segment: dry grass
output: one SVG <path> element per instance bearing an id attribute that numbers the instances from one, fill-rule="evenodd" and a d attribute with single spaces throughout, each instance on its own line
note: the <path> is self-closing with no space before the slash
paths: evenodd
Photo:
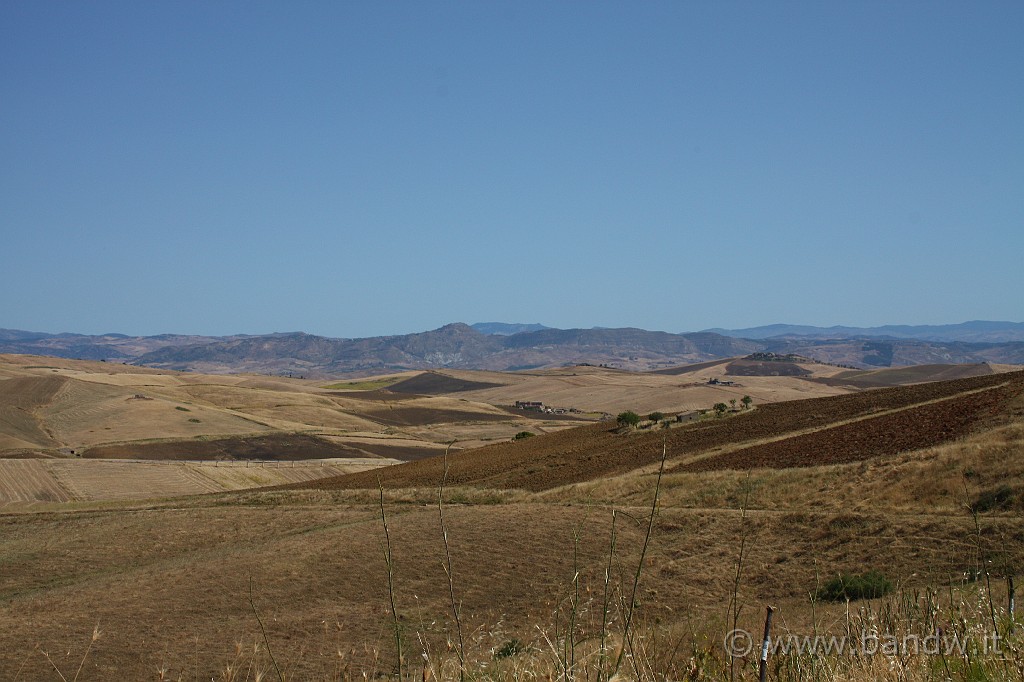
<path id="1" fill-rule="evenodd" d="M 218 679 L 229 667 L 245 680 L 245 671 L 270 670 L 269 659 L 247 600 L 249 574 L 255 579 L 255 599 L 275 653 L 288 679 L 356 679 L 362 671 L 390 671 L 394 659 L 379 514 L 372 490 L 347 492 L 260 492 L 185 501 L 173 508 L 0 516 L 0 552 L 8 569 L 0 579 L 0 669 L 9 670 L 34 649 L 73 652 L 68 661 L 77 660 L 96 621 L 104 629 L 85 666 L 85 678 L 147 678 L 162 668 L 169 679 Z M 763 603 L 776 605 L 780 632 L 834 631 L 846 624 L 843 605 L 819 605 L 812 615 L 808 598 L 818 581 L 837 572 L 880 568 L 906 590 L 953 587 L 961 604 L 982 595 L 980 583 L 960 584 L 979 558 L 1005 563 L 1022 555 L 1024 532 L 1019 516 L 982 516 L 980 534 L 968 514 L 852 512 L 826 500 L 814 511 L 782 513 L 751 508 L 745 522 L 735 509 L 679 509 L 666 488 L 639 583 L 636 639 L 622 671 L 626 677 L 655 678 L 651 670 L 683 676 L 691 662 L 720 679 L 725 661 L 719 642 L 726 631 L 726 600 L 731 591 L 739 537 L 746 534 L 749 544 L 738 593 L 743 627 L 756 631 Z M 454 489 L 446 491 L 444 517 L 465 639 L 466 662 L 475 679 L 532 679 L 562 675 L 570 612 L 577 670 L 595 669 L 611 517 L 609 504 L 540 500 L 525 493 Z M 413 674 L 429 668 L 436 679 L 453 679 L 457 659 L 436 502 L 436 489 L 387 492 L 386 507 L 393 549 L 396 606 Z M 620 632 L 643 540 L 652 489 L 635 504 L 619 504 L 616 548 L 611 566 L 610 632 Z M 22 679 L 48 679 L 47 661 L 35 653 Z M 525 653 L 502 659 L 494 653 L 518 639 Z M 611 637 L 612 654 L 621 642 Z"/>

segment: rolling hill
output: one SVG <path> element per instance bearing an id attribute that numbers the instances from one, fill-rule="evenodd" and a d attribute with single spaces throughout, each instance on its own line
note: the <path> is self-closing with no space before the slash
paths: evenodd
<path id="1" fill-rule="evenodd" d="M 679 472 L 730 469 L 807 467 L 849 463 L 933 446 L 965 436 L 976 428 L 1008 423 L 1024 417 L 1024 371 L 872 390 L 853 394 L 769 404 L 725 418 L 699 420 L 668 429 L 657 428 L 625 433 L 613 424 L 601 423 L 518 442 L 501 443 L 449 455 L 446 462 L 435 458 L 399 465 L 367 475 L 356 474 L 317 481 L 312 487 L 326 489 L 430 487 L 446 476 L 450 484 L 541 491 L 623 474 L 658 462 L 664 444 L 671 469 Z M 725 447 L 728 453 L 714 454 Z"/>
<path id="2" fill-rule="evenodd" d="M 480 397 L 506 390 L 585 398 L 605 384 L 647 395 L 731 390 L 708 379 L 747 382 L 740 390 L 834 392 L 656 429 L 621 431 L 607 422 L 454 452 L 445 460 L 436 457 L 363 472 L 371 457 L 320 463 L 289 462 L 278 432 L 251 436 L 245 446 L 279 456 L 275 466 L 250 467 L 241 444 L 216 443 L 236 460 L 144 463 L 82 458 L 1 460 L 0 555 L 0 670 L 15 670 L 19 679 L 70 678 L 81 668 L 81 679 L 233 679 L 271 675 L 277 662 L 288 679 L 394 678 L 396 621 L 404 638 L 410 674 L 417 679 L 458 679 L 457 628 L 464 628 L 466 662 L 494 679 L 557 678 L 567 655 L 553 632 L 573 631 L 580 658 L 592 667 L 599 636 L 620 642 L 624 619 L 635 608 L 639 662 L 682 680 L 695 668 L 709 679 L 728 679 L 729 660 L 722 657 L 722 635 L 737 627 L 758 633 L 768 603 L 787 632 L 839 634 L 862 626 L 882 635 L 890 628 L 980 627 L 1003 613 L 1002 571 L 1024 557 L 1024 372 L 994 372 L 987 366 L 852 371 L 791 357 L 771 360 L 762 355 L 697 365 L 674 373 L 638 374 L 593 366 L 510 374 L 461 370 L 413 372 L 335 384 L 252 376 L 206 376 L 88 362 L 10 356 L 0 363 L 8 408 L 33 417 L 49 407 L 86 410 L 85 384 L 96 384 L 97 424 L 110 423 L 106 408 L 121 395 L 140 393 L 186 418 L 175 405 L 259 416 L 268 424 L 307 418 L 328 400 L 363 419 L 393 411 L 392 422 L 409 415 L 407 408 L 498 413 Z M 852 602 L 808 601 L 820 585 L 838 575 L 879 571 L 900 588 L 889 598 Z M 929 675 L 886 677 L 892 659 L 879 655 L 880 666 L 858 658 L 846 679 L 929 679 Z M 972 650 L 969 661 L 949 655 L 950 670 L 988 665 L 995 680 L 1007 659 L 985 662 Z M 959 376 L 950 380 L 865 390 L 848 385 L 860 377 L 866 385 Z M 777 362 L 810 372 L 772 374 Z M 773 653 L 779 667 L 808 662 Z M 907 661 L 934 676 L 934 660 Z M 836 656 L 814 658 L 814 664 L 848 665 Z M 663 444 L 668 452 L 667 471 L 657 476 Z M 175 453 L 159 442 L 150 444 L 161 457 Z M 113 444 L 96 446 L 101 454 L 118 455 Z M 451 601 L 456 600 L 461 625 L 452 623 Z"/>

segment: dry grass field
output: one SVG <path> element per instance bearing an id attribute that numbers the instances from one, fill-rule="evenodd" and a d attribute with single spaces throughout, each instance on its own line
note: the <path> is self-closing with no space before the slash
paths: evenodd
<path id="1" fill-rule="evenodd" d="M 773 653 L 770 679 L 835 680 L 1017 679 L 1024 667 L 1020 634 L 1010 634 L 1005 577 L 1017 573 L 1024 549 L 1024 373 L 1002 373 L 862 391 L 812 381 L 845 371 L 820 365 L 810 376 L 731 376 L 766 395 L 825 396 L 784 402 L 755 399 L 754 409 L 659 429 L 621 430 L 604 421 L 519 441 L 503 442 L 360 473 L 322 469 L 379 465 L 388 447 L 441 453 L 452 426 L 429 421 L 459 413 L 456 428 L 480 441 L 529 421 L 491 422 L 506 398 L 481 399 L 491 391 L 544 402 L 513 389 L 582 387 L 576 397 L 623 380 L 619 373 L 590 367 L 524 375 L 455 373 L 426 377 L 442 395 L 427 397 L 363 385 L 349 391 L 277 379 L 217 377 L 225 391 L 200 376 L 118 372 L 97 383 L 102 406 L 110 389 L 140 392 L 188 418 L 200 408 L 245 420 L 290 392 L 288 406 L 327 400 L 377 430 L 309 428 L 293 446 L 358 449 L 360 460 L 309 462 L 290 460 L 274 425 L 228 438 L 189 439 L 218 454 L 206 461 L 130 461 L 53 456 L 0 462 L 0 680 L 273 680 L 323 680 L 398 679 L 459 680 L 460 654 L 472 680 L 607 679 L 616 661 L 621 680 L 756 679 L 757 652 L 731 659 L 722 638 L 737 626 L 757 634 L 770 603 L 777 635 L 952 633 L 975 638 L 994 629 L 1007 638 L 1004 654 L 848 656 Z M 19 414 L 40 414 L 101 368 L 28 369 L 1 365 L 3 381 L 46 378 L 3 404 Z M 895 588 L 888 597 L 835 603 L 812 598 L 830 579 L 879 571 Z M 707 391 L 709 377 L 727 377 L 728 362 L 681 374 L 643 375 L 634 399 L 660 391 L 657 380 Z M 167 437 L 137 451 L 173 456 L 181 439 Z M 25 420 L 4 427 L 20 441 L 40 437 Z M 86 454 L 118 456 L 122 442 L 87 447 Z M 278 460 L 257 466 L 245 456 L 276 451 Z M 32 451 L 53 455 L 57 439 Z M 404 658 L 397 657 L 396 623 Z"/>

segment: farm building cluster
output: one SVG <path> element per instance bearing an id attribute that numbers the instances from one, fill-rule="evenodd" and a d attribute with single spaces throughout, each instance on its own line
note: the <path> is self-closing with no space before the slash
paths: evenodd
<path id="1" fill-rule="evenodd" d="M 579 414 L 582 412 L 575 408 L 569 408 L 545 406 L 542 401 L 520 401 L 515 401 L 515 408 L 528 411 L 534 411 L 549 414 Z"/>

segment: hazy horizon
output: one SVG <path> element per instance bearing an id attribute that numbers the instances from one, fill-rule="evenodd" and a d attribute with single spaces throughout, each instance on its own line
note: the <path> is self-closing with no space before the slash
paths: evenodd
<path id="1" fill-rule="evenodd" d="M 673 334 L 697 333 L 705 331 L 722 330 L 733 331 L 775 326 L 815 327 L 820 329 L 841 328 L 875 329 L 894 326 L 929 327 L 944 327 L 981 322 L 986 323 L 1021 325 L 1024 321 L 1018 322 L 1010 320 L 967 320 L 960 322 L 945 322 L 933 324 L 907 325 L 898 322 L 875 325 L 819 325 L 811 323 L 791 323 L 783 322 L 764 325 L 743 325 L 735 327 L 716 326 L 699 329 L 652 329 L 622 325 L 616 326 L 593 325 L 581 327 L 572 327 L 536 322 L 506 322 L 491 320 L 484 322 L 451 321 L 428 329 L 421 329 L 395 334 L 358 334 L 342 337 L 336 337 L 329 334 L 322 334 L 306 329 L 275 330 L 251 332 L 233 332 L 225 334 L 216 334 L 194 333 L 170 330 L 148 334 L 139 334 L 115 330 L 95 333 L 66 329 L 58 331 L 42 329 L 24 329 L 0 324 L 0 329 L 25 332 L 55 335 L 68 334 L 79 334 L 91 336 L 120 335 L 131 337 L 142 337 L 167 335 L 220 337 L 237 336 L 261 336 L 279 334 L 303 333 L 331 338 L 368 338 L 382 336 L 398 336 L 432 331 L 454 324 L 465 324 L 471 326 L 478 324 L 540 324 L 548 328 L 561 330 L 582 329 L 618 329 L 635 328 L 653 332 L 665 332 Z"/>

